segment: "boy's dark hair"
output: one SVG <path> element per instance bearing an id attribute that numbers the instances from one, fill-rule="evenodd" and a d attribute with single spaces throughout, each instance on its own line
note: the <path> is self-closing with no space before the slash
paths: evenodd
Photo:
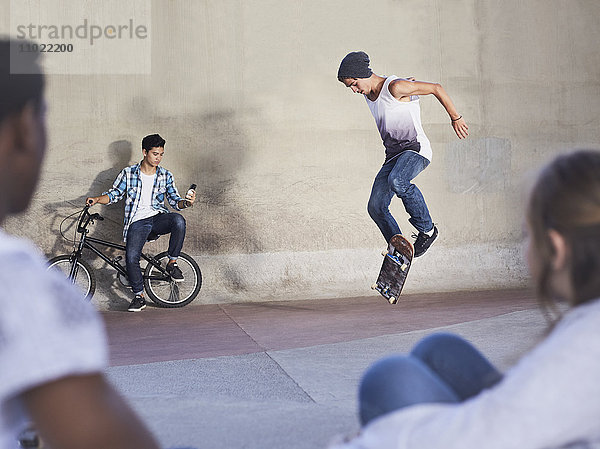
<path id="1" fill-rule="evenodd" d="M 155 147 L 159 147 L 163 148 L 166 142 L 159 134 L 153 134 L 147 136 L 142 139 L 142 148 L 147 151 Z"/>
<path id="2" fill-rule="evenodd" d="M 39 60 L 39 52 L 24 52 L 19 49 L 30 46 L 28 41 L 13 42 L 5 38 L 0 38 L 0 121 L 13 114 L 17 114 L 29 103 L 33 101 L 36 108 L 40 106 L 42 100 L 44 87 L 44 78 Z M 13 68 L 18 68 L 18 73 L 11 73 L 11 63 Z"/>

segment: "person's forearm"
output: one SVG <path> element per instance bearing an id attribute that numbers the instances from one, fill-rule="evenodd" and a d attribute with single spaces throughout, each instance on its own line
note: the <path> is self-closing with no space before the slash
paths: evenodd
<path id="1" fill-rule="evenodd" d="M 394 97 L 401 101 L 403 97 L 415 95 L 434 95 L 446 110 L 450 118 L 452 126 L 455 132 L 460 139 L 468 137 L 468 127 L 465 121 L 456 109 L 450 97 L 439 83 L 430 83 L 417 81 L 413 82 L 402 80 L 395 80 L 391 86 L 390 91 Z"/>
<path id="2" fill-rule="evenodd" d="M 390 87 L 390 91 L 395 98 L 400 100 L 404 97 L 416 95 L 418 96 L 425 95 L 434 95 L 446 110 L 449 115 L 451 120 L 457 119 L 460 115 L 457 111 L 450 97 L 440 83 L 434 83 L 419 81 L 408 81 L 399 79 L 394 81 Z"/>
<path id="3" fill-rule="evenodd" d="M 85 446 L 88 448 L 96 448 L 100 449 L 109 447 L 112 449 L 129 449 L 133 447 L 143 449 L 160 449 L 154 438 L 144 424 L 130 407 L 110 385 L 107 389 L 108 393 L 104 398 L 105 403 L 104 413 L 97 418 L 96 425 L 95 440 L 90 442 Z"/>
<path id="4" fill-rule="evenodd" d="M 110 203 L 110 197 L 107 195 L 102 195 L 96 198 L 98 198 L 98 203 L 103 204 L 105 205 Z"/>
<path id="5" fill-rule="evenodd" d="M 93 205 L 97 203 L 101 204 L 106 205 L 110 203 L 110 197 L 107 195 L 100 195 L 102 196 L 93 197 L 89 197 L 87 200 L 89 204 L 91 199 L 91 205 Z"/>
<path id="6" fill-rule="evenodd" d="M 465 120 L 462 115 L 458 113 L 452 101 L 449 96 L 441 85 L 436 84 L 433 93 L 446 110 L 450 117 L 451 124 L 458 138 L 461 139 L 468 137 L 468 127 Z"/>
<path id="7" fill-rule="evenodd" d="M 33 389 L 24 394 L 25 403 L 30 414 L 43 439 L 54 449 L 108 449 L 160 449 L 153 436 L 131 408 L 108 382 L 100 375 L 84 375 L 67 377 Z"/>
<path id="8" fill-rule="evenodd" d="M 182 199 L 177 202 L 179 209 L 184 209 L 190 207 L 192 207 L 193 203 L 191 201 L 184 199 Z"/>
<path id="9" fill-rule="evenodd" d="M 439 84 L 435 84 L 435 87 L 433 91 L 433 95 L 435 96 L 445 109 L 449 115 L 451 120 L 457 120 L 460 116 L 455 107 L 452 101 L 447 93 L 443 87 Z"/>

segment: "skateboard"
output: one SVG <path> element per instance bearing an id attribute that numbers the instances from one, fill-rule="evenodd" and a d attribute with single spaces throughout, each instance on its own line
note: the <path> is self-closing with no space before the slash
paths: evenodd
<path id="1" fill-rule="evenodd" d="M 396 303 L 405 283 L 412 261 L 414 252 L 413 246 L 406 238 L 399 234 L 396 234 L 390 239 L 389 250 L 383 253 L 384 259 L 379 275 L 375 284 L 373 284 L 372 289 L 376 290 L 392 304 Z"/>

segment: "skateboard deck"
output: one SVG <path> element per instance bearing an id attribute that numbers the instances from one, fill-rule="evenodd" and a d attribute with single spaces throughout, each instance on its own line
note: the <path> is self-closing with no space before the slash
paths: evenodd
<path id="1" fill-rule="evenodd" d="M 391 238 L 388 252 L 384 252 L 384 260 L 379 275 L 375 284 L 371 287 L 377 291 L 392 304 L 396 303 L 405 283 L 412 261 L 414 252 L 412 244 L 405 238 L 398 233 Z"/>

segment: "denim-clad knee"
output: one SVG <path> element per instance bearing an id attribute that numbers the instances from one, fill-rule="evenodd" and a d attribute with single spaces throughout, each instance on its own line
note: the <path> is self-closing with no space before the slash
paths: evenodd
<path id="1" fill-rule="evenodd" d="M 390 180 L 390 187 L 393 192 L 400 198 L 405 198 L 411 195 L 413 190 L 416 186 L 409 181 L 399 177 L 397 177 Z"/>
<path id="2" fill-rule="evenodd" d="M 398 197 L 403 198 L 411 195 L 415 187 L 411 181 L 422 171 L 429 165 L 429 160 L 416 153 L 408 151 L 399 156 L 390 173 L 388 179 L 389 187 Z"/>
<path id="3" fill-rule="evenodd" d="M 367 205 L 367 211 L 370 217 L 375 220 L 385 217 L 389 214 L 389 204 L 388 204 L 377 197 L 371 197 Z"/>
<path id="4" fill-rule="evenodd" d="M 418 359 L 409 355 L 398 355 L 385 358 L 373 364 L 366 372 L 362 379 L 359 389 L 359 415 L 363 425 L 380 416 L 413 405 L 423 403 L 456 403 L 459 399 L 455 393 L 433 372 Z"/>
<path id="5" fill-rule="evenodd" d="M 172 213 L 172 231 L 185 232 L 186 228 L 186 221 L 184 217 L 180 214 L 176 213 Z"/>
<path id="6" fill-rule="evenodd" d="M 502 378 L 502 374 L 471 344 L 459 336 L 447 333 L 439 333 L 423 338 L 408 355 L 396 355 L 385 358 L 373 364 L 364 374 L 359 390 L 360 416 L 363 424 L 384 414 L 409 406 L 422 403 L 445 402 L 461 402 L 498 383 Z"/>
<path id="7" fill-rule="evenodd" d="M 447 333 L 436 333 L 422 339 L 412 351 L 411 355 L 423 361 L 430 369 L 438 374 L 457 394 L 461 400 L 465 400 L 480 393 L 481 391 L 494 385 L 502 379 L 502 374 L 473 345 L 458 335 Z"/>

